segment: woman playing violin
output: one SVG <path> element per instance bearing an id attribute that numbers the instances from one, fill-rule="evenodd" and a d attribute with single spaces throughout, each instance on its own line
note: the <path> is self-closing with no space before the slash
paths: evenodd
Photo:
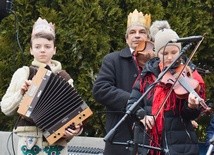
<path id="1" fill-rule="evenodd" d="M 141 154 L 146 155 L 164 155 L 162 154 L 171 155 L 195 155 L 199 154 L 198 140 L 191 121 L 195 119 L 199 116 L 201 111 L 201 106 L 198 97 L 191 93 L 185 98 L 178 97 L 173 89 L 170 88 L 173 86 L 162 82 L 158 82 L 154 87 L 141 101 L 138 110 L 145 110 L 145 116 L 138 116 L 138 113 L 136 111 L 136 114 L 142 125 L 142 130 L 145 131 L 140 133 L 141 141 L 144 145 L 147 145 L 164 149 L 165 150 L 161 151 L 150 148 L 142 148 L 143 151 L 139 151 L 139 155 Z M 177 39 L 179 38 L 176 32 L 171 29 L 163 29 L 158 31 L 155 37 L 154 45 L 155 49 L 156 57 L 150 60 L 146 63 L 144 68 L 141 73 L 141 78 L 138 80 L 133 88 L 130 98 L 127 105 L 127 109 L 140 98 L 145 91 L 151 86 L 164 68 L 170 65 L 178 56 L 181 49 L 181 43 L 167 43 L 172 39 Z M 194 79 L 198 81 L 199 85 L 201 84 L 197 92 L 199 96 L 203 98 L 205 96 L 205 92 L 202 78 L 196 71 L 193 76 Z M 164 103 L 163 107 L 160 106 Z"/>

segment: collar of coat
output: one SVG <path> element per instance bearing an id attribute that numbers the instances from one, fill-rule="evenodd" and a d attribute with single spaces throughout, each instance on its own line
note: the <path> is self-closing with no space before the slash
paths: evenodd
<path id="1" fill-rule="evenodd" d="M 127 58 L 131 58 L 132 56 L 131 52 L 129 47 L 125 47 L 127 48 L 122 49 L 119 55 L 122 57 Z"/>

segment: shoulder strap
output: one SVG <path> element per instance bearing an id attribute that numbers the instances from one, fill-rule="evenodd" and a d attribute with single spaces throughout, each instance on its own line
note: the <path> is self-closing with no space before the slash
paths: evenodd
<path id="1" fill-rule="evenodd" d="M 29 69 L 30 73 L 29 71 L 29 75 L 28 80 L 32 80 L 32 79 L 35 75 L 37 73 L 38 67 L 34 66 L 30 66 Z M 62 77 L 67 81 L 71 79 L 70 75 L 64 70 L 61 70 L 56 73 L 56 74 Z M 49 69 L 48 67 L 47 69 Z"/>
<path id="2" fill-rule="evenodd" d="M 30 66 L 29 69 L 29 75 L 28 80 L 32 80 L 32 79 L 37 72 L 38 67 L 34 66 Z"/>
<path id="3" fill-rule="evenodd" d="M 71 77 L 65 70 L 61 70 L 57 72 L 58 75 L 62 77 L 67 81 L 71 79 Z"/>

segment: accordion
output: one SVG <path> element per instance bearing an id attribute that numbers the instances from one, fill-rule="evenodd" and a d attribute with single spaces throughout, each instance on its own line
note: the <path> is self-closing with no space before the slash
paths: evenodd
<path id="1" fill-rule="evenodd" d="M 21 115 L 33 121 L 36 125 L 38 127 L 43 131 L 45 137 L 49 144 L 52 144 L 64 136 L 65 129 L 81 123 L 93 114 L 91 110 L 88 106 L 82 99 L 75 89 L 75 88 L 70 85 L 65 79 L 58 75 L 45 68 L 40 67 L 35 75 L 32 80 L 32 83 L 28 90 L 23 97 L 21 101 L 17 112 Z"/>

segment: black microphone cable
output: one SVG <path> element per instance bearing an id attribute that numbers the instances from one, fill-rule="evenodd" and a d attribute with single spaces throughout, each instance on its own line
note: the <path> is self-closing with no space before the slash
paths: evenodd
<path id="1" fill-rule="evenodd" d="M 6 0 L 6 11 L 8 14 L 11 13 L 14 15 L 15 23 L 15 30 L 16 40 L 19 48 L 21 52 L 21 59 L 22 65 L 24 61 L 23 50 L 20 43 L 19 36 L 19 31 L 18 22 L 19 22 L 16 14 L 14 10 L 13 11 L 13 7 L 14 3 L 13 5 L 13 0 Z M 16 62 L 15 60 L 14 62 Z"/>
<path id="2" fill-rule="evenodd" d="M 18 46 L 21 52 L 21 61 L 23 65 L 24 61 L 24 57 L 23 52 L 24 54 L 23 49 L 21 46 L 19 39 L 19 30 L 18 23 L 18 19 L 14 11 L 12 11 L 14 15 L 15 19 L 15 25 L 16 39 Z"/>
<path id="3" fill-rule="evenodd" d="M 11 138 L 12 148 L 13 155 L 15 155 L 14 141 L 13 131 L 12 131 L 7 139 L 7 150 L 9 154 L 10 155 L 12 155 L 10 151 L 9 145 L 9 141 Z"/>

